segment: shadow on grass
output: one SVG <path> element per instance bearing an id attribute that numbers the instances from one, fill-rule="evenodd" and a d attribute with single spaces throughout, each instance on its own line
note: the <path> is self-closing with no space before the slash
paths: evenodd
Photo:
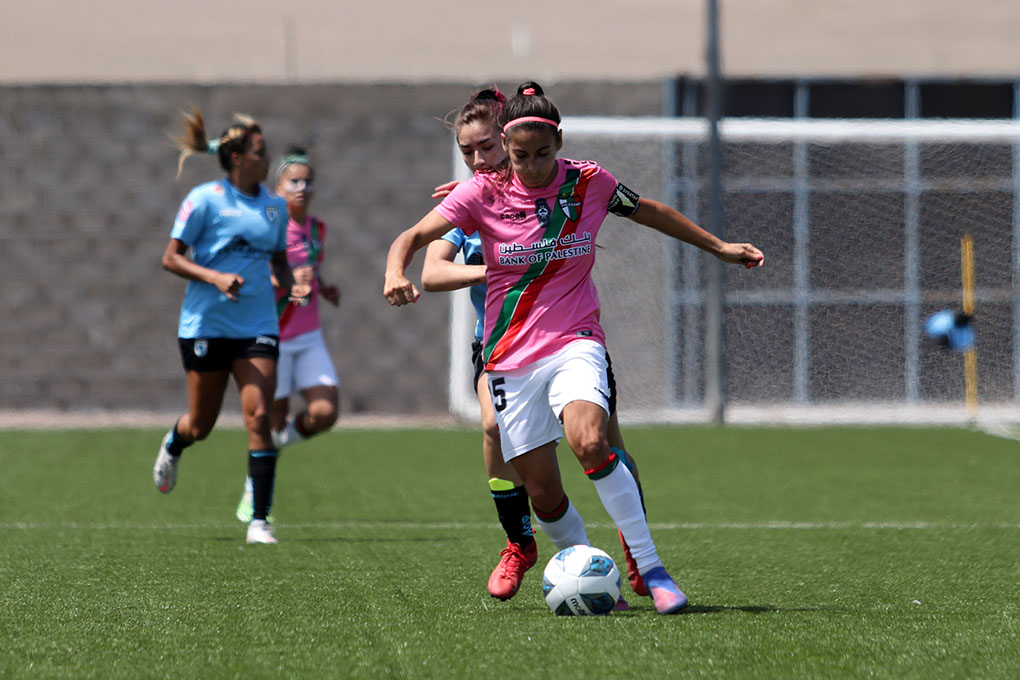
<path id="1" fill-rule="evenodd" d="M 672 616 L 680 616 L 698 614 L 727 614 L 736 613 L 759 614 L 781 614 L 803 612 L 839 611 L 837 607 L 820 606 L 816 607 L 778 607 L 767 605 L 745 605 L 741 606 L 715 605 L 689 605 Z M 649 603 L 636 603 L 630 599 L 631 608 L 629 610 L 612 612 L 612 616 L 639 616 L 649 612 L 654 612 L 654 606 Z"/>
<path id="2" fill-rule="evenodd" d="M 704 613 L 711 614 L 740 613 L 763 614 L 802 612 L 836 611 L 840 608 L 828 606 L 804 607 L 778 607 L 767 605 L 746 605 L 742 606 L 714 605 L 689 605 L 679 613 L 686 614 L 700 614 Z"/>

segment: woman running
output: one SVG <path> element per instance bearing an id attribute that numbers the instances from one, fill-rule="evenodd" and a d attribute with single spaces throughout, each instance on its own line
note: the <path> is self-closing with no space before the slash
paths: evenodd
<path id="1" fill-rule="evenodd" d="M 209 435 L 219 415 L 225 390 L 232 375 L 238 387 L 248 440 L 248 472 L 253 481 L 253 514 L 247 530 L 247 543 L 278 543 L 266 518 L 271 506 L 277 448 L 272 442 L 270 416 L 278 353 L 278 328 L 270 269 L 295 300 L 305 298 L 311 290 L 307 284 L 295 284 L 286 259 L 286 203 L 261 186 L 268 172 L 268 156 L 261 128 L 253 119 L 241 116 L 217 138 L 208 142 L 201 113 L 185 116 L 186 130 L 177 140 L 181 152 L 179 170 L 188 156 L 197 153 L 215 153 L 227 177 L 195 187 L 180 206 L 162 261 L 163 268 L 189 281 L 182 305 L 178 329 L 178 342 L 187 379 L 188 409 L 162 439 L 152 474 L 157 490 L 168 494 L 176 484 L 182 450 Z"/>
<path id="2" fill-rule="evenodd" d="M 314 170 L 306 149 L 291 146 L 276 168 L 276 193 L 286 201 L 289 220 L 287 228 L 287 258 L 297 280 L 311 286 L 310 297 L 299 301 L 289 300 L 286 290 L 277 288 L 276 293 L 280 332 L 280 349 L 277 370 L 278 377 L 272 411 L 273 438 L 278 450 L 329 430 L 338 417 L 338 378 L 321 330 L 318 301 L 320 295 L 335 307 L 340 303 L 339 287 L 321 282 L 319 268 L 324 256 L 327 229 L 325 223 L 308 213 L 315 186 Z M 249 523 L 253 515 L 253 486 L 251 477 L 247 477 L 243 494 L 236 511 L 237 519 Z M 299 393 L 306 405 L 289 419 L 289 396 Z"/>

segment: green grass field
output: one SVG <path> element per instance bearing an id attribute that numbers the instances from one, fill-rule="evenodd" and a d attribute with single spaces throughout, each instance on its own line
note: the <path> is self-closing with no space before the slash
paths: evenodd
<path id="1" fill-rule="evenodd" d="M 339 431 L 287 450 L 281 459 L 276 494 L 277 546 L 245 546 L 243 526 L 232 517 L 245 473 L 244 434 L 223 430 L 186 452 L 176 490 L 164 497 L 154 489 L 150 471 L 162 432 L 141 430 L 0 432 L 0 677 L 404 678 L 1015 678 L 1020 659 L 1020 443 L 954 429 L 794 429 L 626 428 L 627 442 L 640 467 L 653 535 L 666 565 L 691 599 L 685 614 L 664 618 L 624 586 L 633 610 L 603 617 L 563 618 L 552 615 L 541 598 L 541 568 L 533 569 L 519 595 L 503 604 L 488 597 L 485 582 L 503 544 L 482 470 L 477 431 Z M 574 458 L 561 446 L 560 458 L 569 495 L 588 522 L 590 539 L 623 563 L 614 528 Z M 541 566 L 555 552 L 547 538 L 538 535 Z"/>

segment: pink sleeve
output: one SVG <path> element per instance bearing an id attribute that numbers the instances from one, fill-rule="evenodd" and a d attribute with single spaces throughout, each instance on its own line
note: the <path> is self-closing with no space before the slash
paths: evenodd
<path id="1" fill-rule="evenodd" d="M 618 180 L 607 170 L 600 166 L 593 164 L 594 168 L 594 175 L 591 187 L 595 192 L 594 198 L 596 198 L 599 207 L 603 214 L 608 214 L 609 203 L 618 184 Z"/>
<path id="2" fill-rule="evenodd" d="M 476 231 L 479 222 L 478 209 L 481 204 L 481 180 L 476 176 L 469 180 L 461 182 L 442 201 L 435 209 L 442 217 L 468 235 L 472 234 Z"/>

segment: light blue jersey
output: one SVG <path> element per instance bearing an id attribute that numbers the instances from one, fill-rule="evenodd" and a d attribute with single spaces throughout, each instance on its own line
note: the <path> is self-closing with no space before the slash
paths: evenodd
<path id="1" fill-rule="evenodd" d="M 454 244 L 463 254 L 465 263 L 472 264 L 482 264 L 482 249 L 480 235 L 476 232 L 467 237 L 460 228 L 454 228 L 441 237 Z M 477 320 L 475 331 L 475 339 L 481 341 L 483 337 L 486 286 L 484 283 L 475 285 L 470 288 L 470 299 L 476 312 Z"/>
<path id="2" fill-rule="evenodd" d="M 278 325 L 269 262 L 274 252 L 286 250 L 287 207 L 284 200 L 271 194 L 260 184 L 258 196 L 246 196 L 225 178 L 194 187 L 180 207 L 170 237 L 181 240 L 191 248 L 194 263 L 210 269 L 240 275 L 244 281 L 236 302 L 232 302 L 212 284 L 195 281 L 189 282 L 182 305 L 178 333 L 180 338 L 243 338 L 278 334 Z"/>

